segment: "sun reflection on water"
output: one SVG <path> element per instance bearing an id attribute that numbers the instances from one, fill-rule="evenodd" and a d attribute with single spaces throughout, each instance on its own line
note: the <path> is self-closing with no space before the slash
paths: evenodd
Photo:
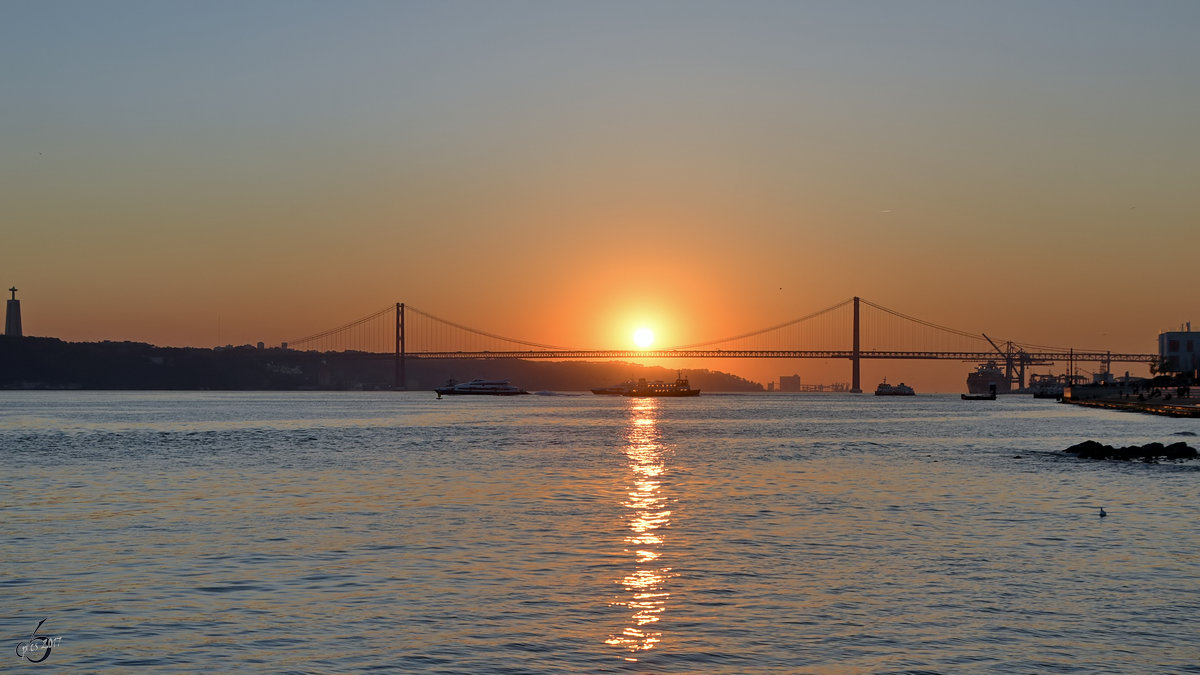
<path id="1" fill-rule="evenodd" d="M 630 419 L 624 451 L 629 471 L 629 486 L 623 505 L 627 510 L 626 552 L 634 557 L 634 569 L 617 581 L 625 592 L 610 604 L 628 608 L 631 614 L 628 624 L 620 634 L 610 636 L 605 643 L 623 648 L 627 653 L 625 660 L 636 661 L 636 654 L 653 649 L 662 639 L 662 632 L 654 628 L 661 618 L 670 595 L 665 588 L 671 569 L 662 565 L 663 530 L 669 526 L 671 514 L 667 497 L 663 494 L 661 478 L 666 474 L 665 450 L 660 440 L 658 420 L 660 402 L 655 398 L 630 399 Z"/>

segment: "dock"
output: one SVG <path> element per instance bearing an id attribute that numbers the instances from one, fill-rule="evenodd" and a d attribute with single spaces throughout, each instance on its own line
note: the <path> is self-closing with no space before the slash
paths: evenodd
<path id="1" fill-rule="evenodd" d="M 1089 387 L 1083 388 L 1074 387 L 1065 392 L 1062 403 L 1080 406 L 1184 418 L 1200 418 L 1200 397 L 1193 397 L 1190 391 L 1183 395 L 1175 394 L 1153 394 L 1147 398 L 1143 392 L 1133 393 L 1119 389 L 1111 392 L 1098 393 L 1102 388 Z M 1084 388 L 1087 394 L 1079 390 Z"/>

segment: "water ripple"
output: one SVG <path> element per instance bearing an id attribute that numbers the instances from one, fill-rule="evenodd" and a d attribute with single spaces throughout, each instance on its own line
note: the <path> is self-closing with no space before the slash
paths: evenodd
<path id="1" fill-rule="evenodd" d="M 1200 431 L 1198 423 L 1082 410 L 1012 398 L 982 412 L 945 397 L 887 406 L 849 396 L 720 396 L 643 402 L 595 397 L 522 397 L 535 400 L 435 402 L 425 394 L 0 393 L 0 500 L 11 535 L 0 546 L 0 620 L 15 644 L 46 616 L 45 630 L 65 637 L 47 662 L 67 671 L 149 670 L 194 673 L 214 669 L 281 671 L 776 673 L 1200 672 L 1200 642 L 1191 628 L 1200 612 L 1200 537 L 1194 525 L 1197 464 L 1084 463 L 1058 451 L 1085 438 L 1130 445 Z"/>

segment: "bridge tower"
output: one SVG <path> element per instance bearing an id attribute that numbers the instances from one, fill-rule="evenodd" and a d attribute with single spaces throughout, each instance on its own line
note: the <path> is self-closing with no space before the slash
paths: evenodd
<path id="1" fill-rule="evenodd" d="M 851 358 L 852 362 L 852 372 L 851 393 L 862 393 L 860 378 L 860 355 L 861 351 L 860 346 L 860 298 L 856 295 L 853 299 L 853 339 L 852 354 Z"/>
<path id="2" fill-rule="evenodd" d="M 394 389 L 401 390 L 407 390 L 406 369 L 404 303 L 396 303 L 395 353 Z"/>
<path id="3" fill-rule="evenodd" d="M 15 286 L 9 289 L 12 295 L 11 299 L 7 300 L 5 331 L 5 336 L 23 337 L 20 307 L 20 301 L 16 299 L 15 295 L 18 289 Z"/>

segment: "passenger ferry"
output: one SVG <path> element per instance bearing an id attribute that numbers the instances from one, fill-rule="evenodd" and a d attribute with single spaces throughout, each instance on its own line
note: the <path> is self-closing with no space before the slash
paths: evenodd
<path id="1" fill-rule="evenodd" d="M 614 395 L 618 396 L 623 395 L 636 388 L 638 383 L 630 379 L 619 384 L 606 387 L 595 388 L 591 389 L 592 393 L 598 395 Z"/>
<path id="2" fill-rule="evenodd" d="M 891 385 L 887 383 L 886 378 L 884 378 L 883 382 L 876 387 L 875 396 L 911 396 L 915 395 L 915 390 L 902 382 L 897 385 Z"/>
<path id="3" fill-rule="evenodd" d="M 640 397 L 688 397 L 700 395 L 700 389 L 692 389 L 687 379 L 678 374 L 675 382 L 670 384 L 659 381 L 649 383 L 643 378 L 639 378 L 636 385 L 622 392 L 623 396 Z"/>
<path id="4" fill-rule="evenodd" d="M 446 386 L 435 388 L 439 399 L 444 395 L 485 395 L 504 396 L 528 394 L 528 392 L 510 384 L 508 380 L 487 380 L 478 378 L 464 383 L 457 383 L 453 380 L 448 381 Z"/>

